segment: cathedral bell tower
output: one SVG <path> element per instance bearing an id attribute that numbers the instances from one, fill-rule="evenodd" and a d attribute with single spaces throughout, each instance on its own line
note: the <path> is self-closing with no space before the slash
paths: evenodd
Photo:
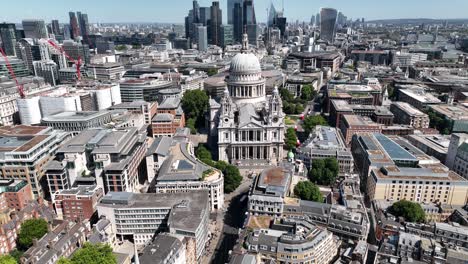
<path id="1" fill-rule="evenodd" d="M 222 121 L 222 122 L 226 123 L 234 117 L 233 104 L 227 88 L 226 88 L 220 102 L 221 106 L 221 111 L 220 118 Z"/>
<path id="2" fill-rule="evenodd" d="M 275 86 L 273 93 L 269 101 L 269 112 L 270 122 L 275 123 L 277 123 L 282 116 L 282 101 L 280 96 L 278 90 L 277 86 Z"/>

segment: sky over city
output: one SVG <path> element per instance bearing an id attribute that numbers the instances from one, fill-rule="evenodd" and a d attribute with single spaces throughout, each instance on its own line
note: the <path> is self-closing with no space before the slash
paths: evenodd
<path id="1" fill-rule="evenodd" d="M 73 0 L 49 0 L 45 1 L 29 0 L 1 0 L 9 4 L 3 4 L 0 14 L 0 21 L 19 22 L 26 18 L 39 18 L 47 20 L 58 19 L 62 22 L 68 22 L 68 11 L 81 11 L 88 14 L 90 22 L 153 22 L 182 23 L 192 4 L 192 0 Z M 291 21 L 309 21 L 312 14 L 317 13 L 321 7 L 332 7 L 341 11 L 350 18 L 364 17 L 368 20 L 400 18 L 435 18 L 439 19 L 450 18 L 468 18 L 468 0 L 448 0 L 444 1 L 438 0 L 284 0 L 285 15 Z M 278 10 L 282 8 L 282 0 L 254 0 L 258 22 L 265 22 L 268 8 L 272 1 Z M 226 10 L 227 0 L 220 0 L 223 11 L 223 20 L 226 20 Z M 199 0 L 200 6 L 207 6 L 211 5 L 212 0 Z"/>

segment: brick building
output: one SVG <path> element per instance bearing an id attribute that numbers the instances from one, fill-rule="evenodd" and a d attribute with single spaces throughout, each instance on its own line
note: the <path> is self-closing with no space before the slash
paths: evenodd
<path id="1" fill-rule="evenodd" d="M 103 196 L 103 189 L 96 185 L 91 186 L 80 186 L 67 190 L 62 190 L 54 194 L 54 202 L 55 208 L 58 218 L 75 221 L 80 220 L 90 220 L 93 216 L 97 209 L 97 205 Z"/>

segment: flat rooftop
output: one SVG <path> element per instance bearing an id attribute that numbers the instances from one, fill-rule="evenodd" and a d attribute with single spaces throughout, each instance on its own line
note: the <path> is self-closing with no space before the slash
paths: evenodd
<path id="1" fill-rule="evenodd" d="M 438 98 L 431 94 L 426 92 L 425 90 L 421 88 L 416 88 L 418 89 L 400 89 L 399 92 L 404 94 L 424 104 L 440 104 L 441 102 Z"/>
<path id="2" fill-rule="evenodd" d="M 392 104 L 396 107 L 407 113 L 408 115 L 413 116 L 427 116 L 427 115 L 409 104 L 405 102 L 393 102 Z"/>
<path id="3" fill-rule="evenodd" d="M 112 114 L 108 111 L 78 111 L 80 112 L 66 111 L 68 112 L 63 112 L 52 115 L 42 118 L 43 123 L 44 122 L 71 122 L 86 121 L 108 115 L 110 116 Z"/>
<path id="4" fill-rule="evenodd" d="M 430 106 L 434 111 L 452 120 L 468 120 L 468 108 L 464 106 L 460 105 L 452 105 L 443 104 L 439 105 L 434 105 Z"/>

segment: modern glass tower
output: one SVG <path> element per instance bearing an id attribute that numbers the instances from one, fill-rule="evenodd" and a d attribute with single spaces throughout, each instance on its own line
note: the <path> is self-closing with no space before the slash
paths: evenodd
<path id="1" fill-rule="evenodd" d="M 222 22 L 222 10 L 220 9 L 219 2 L 215 0 L 212 4 L 211 9 L 210 30 L 211 34 L 210 35 L 211 38 L 210 43 L 214 45 L 220 45 L 220 29 Z"/>
<path id="2" fill-rule="evenodd" d="M 234 25 L 235 16 L 234 12 L 235 4 L 240 4 L 242 7 L 243 1 L 244 0 L 228 0 L 227 3 L 227 12 L 228 24 Z"/>
<path id="3" fill-rule="evenodd" d="M 322 8 L 320 14 L 321 21 L 320 25 L 321 31 L 321 39 L 330 42 L 331 44 L 334 40 L 336 29 L 337 14 L 338 14 L 337 10 L 332 8 Z"/>
<path id="4" fill-rule="evenodd" d="M 16 56 L 15 46 L 16 44 L 16 28 L 15 24 L 11 23 L 1 23 L 0 26 L 0 46 L 3 50 L 7 56 Z"/>

